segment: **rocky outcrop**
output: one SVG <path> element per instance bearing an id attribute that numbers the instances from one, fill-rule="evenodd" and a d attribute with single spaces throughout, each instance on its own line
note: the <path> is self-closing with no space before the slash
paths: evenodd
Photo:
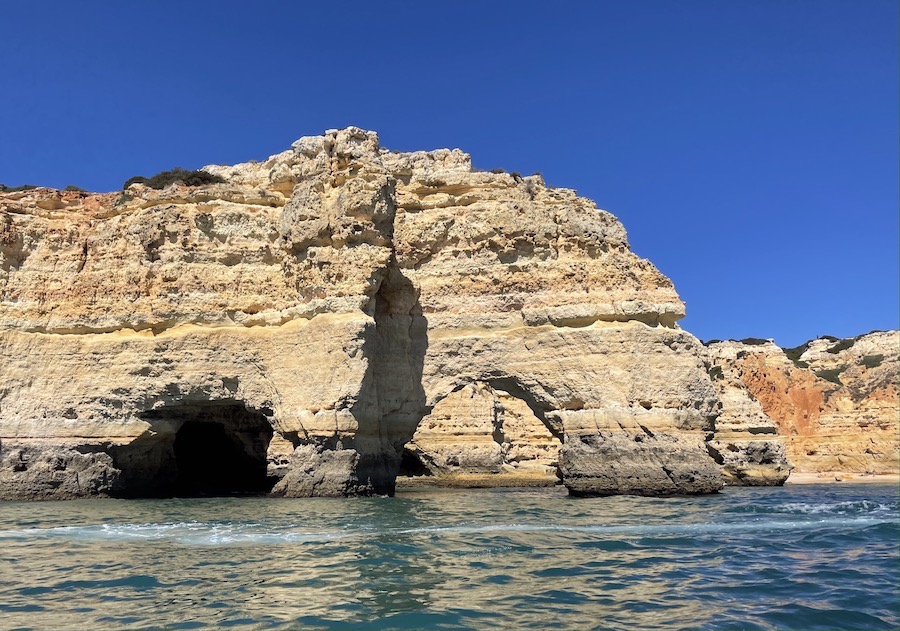
<path id="1" fill-rule="evenodd" d="M 620 222 L 570 190 L 547 187 L 540 177 L 473 171 L 469 156 L 456 149 L 396 154 L 381 148 L 374 133 L 351 128 L 299 140 L 291 149 L 261 162 L 204 168 L 225 183 L 152 189 L 136 183 L 123 193 L 90 194 L 39 189 L 0 195 L 0 496 L 10 498 L 153 495 L 269 491 L 286 496 L 391 493 L 408 442 L 435 476 L 466 475 L 479 466 L 543 483 L 555 476 L 554 461 L 573 494 L 712 492 L 721 485 L 719 468 L 705 445 L 720 409 L 698 340 L 675 325 L 685 310 L 670 281 L 648 262 L 631 253 Z M 467 409 L 469 424 L 451 428 L 460 451 L 441 438 Z"/>
<path id="2" fill-rule="evenodd" d="M 741 343 L 721 342 L 710 345 L 707 349 L 708 370 L 715 386 L 722 406 L 720 414 L 716 420 L 715 439 L 708 441 L 708 447 L 715 460 L 721 464 L 728 484 L 762 486 L 783 484 L 791 473 L 791 467 L 787 458 L 783 438 L 777 435 L 777 427 L 774 421 L 766 415 L 760 404 L 747 389 L 742 381 L 737 359 L 745 352 Z"/>
<path id="3" fill-rule="evenodd" d="M 898 416 L 900 409 L 897 379 L 900 332 L 877 332 L 849 339 L 821 338 L 786 351 L 766 340 L 712 343 L 708 351 L 716 356 L 728 381 L 736 385 L 732 400 L 719 389 L 724 411 L 718 422 L 721 429 L 727 423 L 728 408 L 761 410 L 773 423 L 785 446 L 786 454 L 796 473 L 816 474 L 828 479 L 854 474 L 877 475 L 898 473 Z"/>

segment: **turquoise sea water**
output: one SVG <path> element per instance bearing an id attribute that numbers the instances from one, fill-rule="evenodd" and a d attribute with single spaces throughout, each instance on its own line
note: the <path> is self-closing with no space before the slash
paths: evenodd
<path id="1" fill-rule="evenodd" d="M 631 497 L 571 499 L 560 489 L 401 492 L 397 497 L 347 500 L 246 498 L 0 503 L 0 628 L 67 629 L 222 628 L 245 629 L 799 629 L 897 629 L 900 562 L 897 487 L 873 484 L 788 486 L 783 488 L 730 488 L 714 496 L 658 499 Z"/>

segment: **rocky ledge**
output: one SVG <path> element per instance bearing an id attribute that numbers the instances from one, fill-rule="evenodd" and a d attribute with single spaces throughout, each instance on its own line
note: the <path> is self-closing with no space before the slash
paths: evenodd
<path id="1" fill-rule="evenodd" d="M 728 479 L 738 483 L 779 483 L 787 470 L 782 444 L 754 408 L 748 421 L 731 416 L 723 436 L 714 435 L 724 396 L 707 372 L 713 360 L 696 338 L 676 326 L 685 309 L 668 278 L 629 250 L 624 229 L 616 218 L 570 190 L 547 187 L 541 177 L 473 170 L 469 156 L 457 149 L 397 154 L 380 147 L 376 134 L 352 127 L 301 139 L 288 150 L 261 162 L 204 168 L 222 181 L 192 187 L 177 182 L 159 191 L 137 182 L 122 193 L 97 194 L 46 189 L 0 193 L 0 498 L 122 497 L 265 492 L 285 496 L 393 494 L 397 474 L 472 484 L 498 474 L 507 482 L 547 485 L 561 479 L 573 495 L 714 493 Z"/>

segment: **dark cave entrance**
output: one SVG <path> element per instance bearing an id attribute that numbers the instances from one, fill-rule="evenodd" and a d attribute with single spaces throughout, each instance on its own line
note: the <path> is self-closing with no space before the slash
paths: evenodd
<path id="1" fill-rule="evenodd" d="M 247 449 L 245 442 L 237 432 L 227 429 L 221 422 L 185 421 L 177 432 L 173 444 L 177 474 L 172 493 L 177 496 L 209 496 L 264 492 L 271 490 L 266 477 L 266 452 L 256 453 Z"/>
<path id="2" fill-rule="evenodd" d="M 397 475 L 400 477 L 408 477 L 429 476 L 433 475 L 432 471 L 428 468 L 419 455 L 412 450 L 405 447 L 402 451 L 400 467 Z"/>
<path id="3" fill-rule="evenodd" d="M 262 494 L 270 492 L 275 481 L 267 475 L 267 450 L 274 432 L 265 415 L 247 408 L 242 402 L 204 402 L 173 405 L 146 412 L 142 417 L 151 424 L 151 431 L 128 445 L 118 448 L 113 459 L 122 471 L 122 484 L 118 495 L 125 497 L 194 497 Z"/>

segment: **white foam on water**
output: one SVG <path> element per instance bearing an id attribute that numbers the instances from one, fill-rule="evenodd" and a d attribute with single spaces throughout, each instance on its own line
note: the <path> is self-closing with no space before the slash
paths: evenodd
<path id="1" fill-rule="evenodd" d="M 883 503 L 865 500 L 828 503 L 787 503 L 776 507 L 772 507 L 771 512 L 786 513 L 817 514 L 849 514 L 872 513 L 886 513 L 890 512 L 897 513 L 897 506 L 893 506 Z"/>
<path id="2" fill-rule="evenodd" d="M 220 524 L 204 522 L 177 522 L 171 523 L 127 524 L 104 524 L 85 526 L 68 526 L 45 528 L 34 528 L 0 531 L 0 539 L 39 537 L 60 537 L 74 539 L 136 541 L 168 540 L 188 545 L 214 545 L 317 542 L 333 540 L 363 534 L 351 532 L 314 532 L 291 530 L 271 530 L 260 524 Z"/>
<path id="3" fill-rule="evenodd" d="M 71 539 L 118 541 L 169 541 L 183 545 L 200 546 L 288 544 L 324 543 L 344 539 L 376 539 L 380 536 L 451 535 L 501 535 L 507 533 L 566 533 L 631 537 L 659 537 L 713 535 L 721 533 L 750 532 L 781 530 L 808 530 L 828 528 L 857 529 L 885 523 L 897 523 L 896 519 L 860 518 L 832 518 L 812 520 L 782 520 L 760 519 L 737 522 L 713 523 L 609 525 L 578 525 L 502 524 L 461 524 L 399 529 L 312 531 L 289 527 L 277 528 L 258 523 L 224 524 L 205 522 L 188 522 L 129 524 L 108 524 L 0 530 L 0 539 L 47 538 L 61 537 Z"/>
<path id="4" fill-rule="evenodd" d="M 876 519 L 872 518 L 848 519 L 829 519 L 795 521 L 777 520 L 760 520 L 724 523 L 710 523 L 608 526 L 604 525 L 569 526 L 516 524 L 471 526 L 428 527 L 403 531 L 403 534 L 427 534 L 431 533 L 464 534 L 482 534 L 510 532 L 548 532 L 627 535 L 636 536 L 653 536 L 690 535 L 777 530 L 798 530 L 840 527 L 841 528 L 861 528 L 884 523 L 896 523 L 895 520 Z"/>

